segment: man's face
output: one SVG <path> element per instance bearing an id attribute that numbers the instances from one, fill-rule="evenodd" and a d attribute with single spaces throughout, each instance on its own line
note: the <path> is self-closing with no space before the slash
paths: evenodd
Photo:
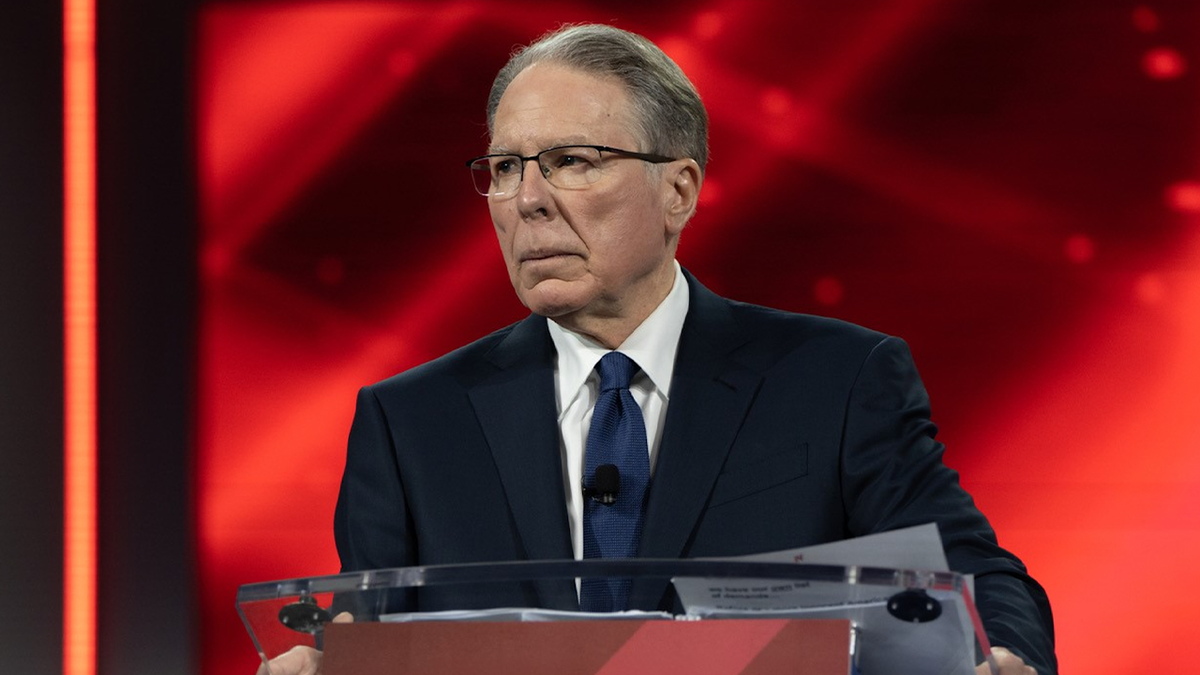
<path id="1" fill-rule="evenodd" d="M 596 337 L 601 333 L 596 326 L 628 318 L 640 322 L 667 295 L 674 277 L 673 257 L 683 220 L 667 217 L 673 192 L 669 171 L 655 171 L 644 161 L 607 155 L 605 175 L 585 189 L 558 189 L 548 183 L 532 161 L 524 167 L 524 180 L 516 195 L 508 199 L 489 199 L 489 208 L 512 283 L 520 300 L 533 312 L 555 319 L 564 326 Z M 510 84 L 496 109 L 491 151 L 529 156 L 547 148 L 572 144 L 588 144 L 646 151 L 638 142 L 630 99 L 623 84 L 556 64 L 540 63 L 523 70 Z"/>

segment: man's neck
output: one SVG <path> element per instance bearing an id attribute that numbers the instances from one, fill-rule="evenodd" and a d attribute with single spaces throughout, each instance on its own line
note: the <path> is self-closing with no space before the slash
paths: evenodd
<path id="1" fill-rule="evenodd" d="M 550 318 L 554 322 L 566 329 L 583 336 L 608 349 L 615 350 L 659 307 L 672 290 L 677 273 L 676 264 L 672 258 L 669 267 L 669 274 L 664 275 L 664 281 L 658 285 L 657 292 L 643 299 L 636 300 L 632 305 L 614 309 L 611 313 L 572 313 Z"/>
<path id="2" fill-rule="evenodd" d="M 587 321 L 576 323 L 568 316 L 551 318 L 551 320 L 568 330 L 583 336 L 596 343 L 610 350 L 616 350 L 650 314 L 634 318 L 616 317 L 609 319 L 592 317 Z"/>

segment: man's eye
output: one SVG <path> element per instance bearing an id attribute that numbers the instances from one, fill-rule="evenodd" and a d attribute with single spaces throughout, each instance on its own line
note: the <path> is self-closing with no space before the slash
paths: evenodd
<path id="1" fill-rule="evenodd" d="M 493 173 L 497 175 L 505 175 L 514 173 L 517 169 L 517 162 L 513 159 L 502 159 L 495 162 L 492 169 Z"/>
<path id="2" fill-rule="evenodd" d="M 587 168 L 593 166 L 594 162 L 587 157 L 580 154 L 562 154 L 555 163 L 555 168 Z"/>

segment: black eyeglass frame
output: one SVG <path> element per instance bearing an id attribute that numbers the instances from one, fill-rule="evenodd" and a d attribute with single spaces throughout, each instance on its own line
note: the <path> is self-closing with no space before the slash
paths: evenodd
<path id="1" fill-rule="evenodd" d="M 672 162 L 680 159 L 653 153 L 643 153 L 603 145 L 583 144 L 573 144 L 555 146 L 543 150 L 531 156 L 524 156 L 514 153 L 497 153 L 487 154 L 472 158 L 465 163 L 468 169 L 475 171 L 474 166 L 476 162 L 493 158 L 506 157 L 514 157 L 518 159 L 521 167 L 519 177 L 518 186 L 523 182 L 524 168 L 529 161 L 536 161 L 541 169 L 540 159 L 543 154 L 567 148 L 588 148 L 617 155 L 657 164 Z M 481 193 L 476 187 L 476 192 L 486 197 L 492 196 L 491 193 Z"/>

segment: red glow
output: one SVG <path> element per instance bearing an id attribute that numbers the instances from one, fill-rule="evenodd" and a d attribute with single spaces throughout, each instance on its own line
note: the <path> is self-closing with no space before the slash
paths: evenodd
<path id="1" fill-rule="evenodd" d="M 963 475 L 993 519 L 1004 541 L 1034 556 L 1030 571 L 1052 587 L 1060 652 L 1070 671 L 1111 673 L 1144 672 L 1148 660 L 1164 646 L 1188 639 L 1199 611 L 1185 602 L 1172 584 L 1146 586 L 1128 613 L 1139 618 L 1136 628 L 1120 630 L 1120 649 L 1105 649 L 1103 656 L 1088 657 L 1099 636 L 1111 630 L 1110 616 L 1094 610 L 1095 588 L 1133 570 L 1145 578 L 1161 579 L 1182 573 L 1200 551 L 1200 456 L 1194 451 L 1200 441 L 1196 403 L 1200 398 L 1200 312 L 1200 236 L 1192 236 L 1169 263 L 1177 272 L 1148 274 L 1138 281 L 1137 297 L 1113 302 L 1077 328 L 1077 335 L 1042 364 L 1030 364 L 1015 379 L 1012 390 L 992 399 L 994 424 L 981 426 L 965 440 L 980 451 L 961 466 Z M 1133 446 L 1144 448 L 1135 462 L 1129 451 Z"/>
<path id="2" fill-rule="evenodd" d="M 697 15 L 694 21 L 694 29 L 696 36 L 701 39 L 711 39 L 716 37 L 722 32 L 725 23 L 725 19 L 721 12 L 714 11 L 707 11 Z"/>
<path id="3" fill-rule="evenodd" d="M 1135 288 L 1135 294 L 1139 301 L 1146 305 L 1154 306 L 1159 305 L 1165 301 L 1167 297 L 1167 286 L 1161 274 L 1153 273 L 1148 273 L 1138 279 Z"/>
<path id="4" fill-rule="evenodd" d="M 1165 199 L 1168 206 L 1179 213 L 1188 214 L 1200 214 L 1200 182 L 1190 181 L 1184 181 L 1173 184 L 1166 189 Z"/>
<path id="5" fill-rule="evenodd" d="M 1151 33 L 1157 31 L 1161 26 L 1161 22 L 1158 14 L 1152 8 L 1142 5 L 1134 8 L 1131 17 L 1134 27 L 1138 30 L 1145 33 Z"/>
<path id="6" fill-rule="evenodd" d="M 707 206 L 713 206 L 720 203 L 722 192 L 722 184 L 719 179 L 714 179 L 708 176 L 703 179 L 702 188 L 699 200 L 700 205 Z"/>
<path id="7" fill-rule="evenodd" d="M 1067 258 L 1070 262 L 1078 264 L 1089 262 L 1094 258 L 1096 251 L 1096 246 L 1094 241 L 1090 237 L 1080 234 L 1076 234 L 1068 238 L 1064 245 L 1064 251 Z"/>
<path id="8" fill-rule="evenodd" d="M 762 110 L 765 114 L 778 117 L 786 115 L 792 110 L 793 106 L 792 98 L 786 90 L 776 87 L 764 91 L 760 99 Z"/>
<path id="9" fill-rule="evenodd" d="M 94 675 L 96 668 L 96 453 L 96 354 L 95 71 L 95 10 L 93 0 L 65 0 L 64 8 L 64 353 L 65 429 L 64 468 L 63 675 Z"/>
<path id="10" fill-rule="evenodd" d="M 352 2 L 333 7 L 319 3 L 277 6 L 273 9 L 231 6 L 202 15 L 203 31 L 221 42 L 221 51 L 201 61 L 198 78 L 201 138 L 199 152 L 202 217 L 217 242 L 233 254 L 297 194 L 414 74 L 413 64 L 436 49 L 468 15 L 451 5 L 439 12 L 437 22 L 424 21 L 423 13 L 406 5 L 381 2 Z"/>
<path id="11" fill-rule="evenodd" d="M 1187 65 L 1183 57 L 1177 50 L 1167 47 L 1160 47 L 1148 51 L 1143 58 L 1143 68 L 1147 75 L 1154 79 L 1164 80 L 1178 78 L 1186 71 Z"/>
<path id="12" fill-rule="evenodd" d="M 411 52 L 407 50 L 402 50 L 391 53 L 387 60 L 388 68 L 392 75 L 399 78 L 406 78 L 411 76 L 416 70 L 419 64 L 418 58 Z"/>
<path id="13" fill-rule="evenodd" d="M 843 301 L 845 294 L 844 286 L 840 280 L 832 277 L 822 277 L 814 284 L 814 296 L 818 303 L 824 306 L 829 307 L 835 306 L 839 304 Z"/>

